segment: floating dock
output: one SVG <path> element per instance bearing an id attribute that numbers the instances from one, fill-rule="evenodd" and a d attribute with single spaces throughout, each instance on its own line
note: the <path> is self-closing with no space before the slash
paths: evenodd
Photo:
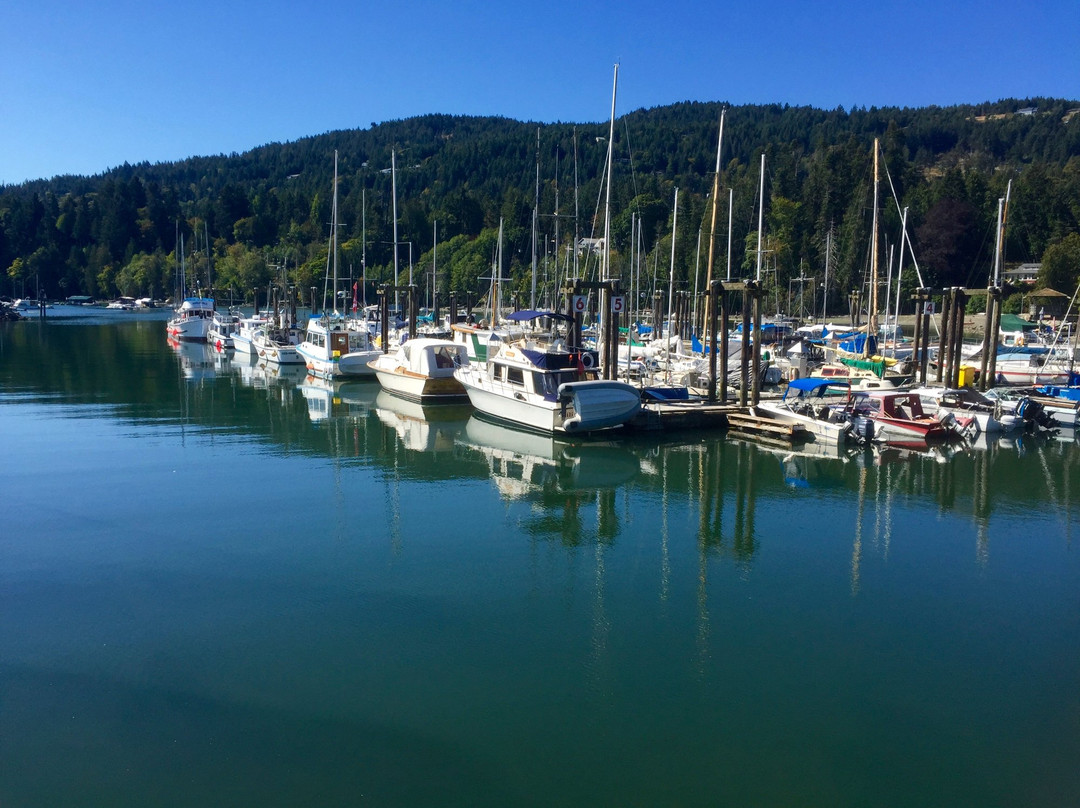
<path id="1" fill-rule="evenodd" d="M 631 429 L 643 431 L 709 429 L 726 429 L 750 435 L 758 435 L 791 442 L 804 439 L 809 436 L 802 426 L 754 415 L 751 408 L 732 404 L 711 403 L 691 400 L 687 401 L 655 401 L 644 404 L 638 414 L 627 426 Z"/>

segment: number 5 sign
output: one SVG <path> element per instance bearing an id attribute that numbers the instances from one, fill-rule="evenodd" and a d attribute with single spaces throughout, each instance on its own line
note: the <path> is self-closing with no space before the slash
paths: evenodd
<path id="1" fill-rule="evenodd" d="M 611 296 L 610 303 L 611 312 L 615 314 L 619 314 L 623 312 L 625 307 L 625 296 L 619 295 Z"/>
<path id="2" fill-rule="evenodd" d="M 587 305 L 588 297 L 585 295 L 574 295 L 572 301 L 573 311 L 576 313 L 584 313 L 587 309 Z"/>

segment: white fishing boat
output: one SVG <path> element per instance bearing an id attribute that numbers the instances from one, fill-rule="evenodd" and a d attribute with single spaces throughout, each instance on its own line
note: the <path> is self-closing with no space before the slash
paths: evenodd
<path id="1" fill-rule="evenodd" d="M 639 412 L 641 403 L 639 389 L 624 382 L 598 379 L 598 352 L 583 348 L 568 349 L 563 339 L 557 338 L 552 342 L 543 344 L 524 339 L 501 343 L 498 351 L 483 363 L 472 363 L 455 370 L 454 375 L 463 384 L 474 407 L 484 415 L 547 433 L 580 433 L 623 426 Z M 567 323 L 572 318 L 549 312 L 523 311 L 509 315 L 510 321 L 529 321 L 544 317 Z"/>
<path id="2" fill-rule="evenodd" d="M 212 298 L 198 297 L 190 297 L 184 299 L 181 305 L 176 311 L 176 315 L 167 322 L 167 335 L 177 341 L 205 342 L 215 308 L 215 302 Z"/>
<path id="3" fill-rule="evenodd" d="M 370 377 L 375 374 L 369 364 L 382 354 L 374 345 L 366 321 L 348 320 L 336 310 L 339 300 L 338 289 L 338 248 L 337 241 L 338 219 L 338 180 L 337 153 L 335 149 L 331 223 L 323 304 L 325 314 L 309 319 L 304 339 L 300 341 L 296 349 L 311 374 L 326 379 L 335 379 L 343 377 Z M 330 294 L 334 309 L 326 309 L 326 293 Z M 355 296 L 353 311 L 357 311 Z"/>
<path id="4" fill-rule="evenodd" d="M 207 332 L 207 342 L 216 350 L 220 352 L 234 349 L 234 343 L 232 335 L 238 327 L 240 318 L 238 313 L 231 310 L 227 312 L 221 311 L 214 311 Z"/>
<path id="5" fill-rule="evenodd" d="M 811 377 L 792 380 L 788 385 L 781 399 L 760 402 L 753 408 L 754 414 L 782 422 L 802 425 L 815 441 L 831 446 L 839 446 L 850 440 L 857 440 L 859 436 L 854 433 L 851 419 L 846 417 L 843 406 L 831 406 L 838 404 L 846 404 L 850 398 L 850 387 L 847 383 Z"/>
<path id="6" fill-rule="evenodd" d="M 253 351 L 264 362 L 281 365 L 306 365 L 304 358 L 298 351 L 298 336 L 296 329 L 287 327 L 283 328 L 277 326 L 272 322 L 255 330 L 251 342 Z"/>
<path id="7" fill-rule="evenodd" d="M 311 374 L 330 379 L 345 377 L 374 377 L 374 371 L 370 364 L 383 354 L 374 346 L 367 331 L 349 327 L 345 319 L 341 316 L 328 315 L 321 317 L 314 317 L 309 320 L 304 340 L 296 347 Z"/>
<path id="8" fill-rule="evenodd" d="M 255 332 L 267 325 L 270 318 L 265 314 L 256 313 L 250 317 L 240 317 L 230 335 L 235 353 L 242 354 L 257 355 L 252 343 Z"/>
<path id="9" fill-rule="evenodd" d="M 454 375 L 455 369 L 470 364 L 465 346 L 450 340 L 418 338 L 410 340 L 398 348 L 396 352 L 381 355 L 370 364 L 383 388 L 402 397 L 423 403 L 462 402 L 468 398 L 463 384 Z"/>

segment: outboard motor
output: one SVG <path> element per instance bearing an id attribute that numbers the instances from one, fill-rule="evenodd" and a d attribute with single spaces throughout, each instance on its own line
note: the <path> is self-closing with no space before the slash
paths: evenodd
<path id="1" fill-rule="evenodd" d="M 860 444 L 868 444 L 872 442 L 874 437 L 874 421 L 866 416 L 855 415 L 851 417 L 852 427 L 852 434 Z"/>
<path id="2" fill-rule="evenodd" d="M 1025 426 L 1036 425 L 1045 429 L 1055 429 L 1057 425 L 1052 414 L 1040 403 L 1028 397 L 1023 397 L 1016 407 L 1016 414 L 1023 419 Z"/>

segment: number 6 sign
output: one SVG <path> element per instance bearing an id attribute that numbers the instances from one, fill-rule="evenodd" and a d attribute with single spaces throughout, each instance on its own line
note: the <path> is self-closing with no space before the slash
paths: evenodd
<path id="1" fill-rule="evenodd" d="M 587 303 L 588 297 L 585 295 L 574 295 L 572 301 L 573 311 L 576 313 L 584 313 L 587 309 Z"/>

